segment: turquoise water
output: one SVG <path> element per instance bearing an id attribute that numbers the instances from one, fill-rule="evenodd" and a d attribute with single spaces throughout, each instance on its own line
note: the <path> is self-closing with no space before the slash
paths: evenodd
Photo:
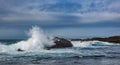
<path id="1" fill-rule="evenodd" d="M 93 42 L 94 41 L 90 42 L 78 42 L 80 41 L 73 42 L 71 43 L 75 46 L 74 47 L 64 48 L 55 49 L 47 50 L 43 49 L 37 50 L 31 49 L 33 50 L 28 50 L 24 52 L 12 51 L 11 50 L 10 51 L 11 47 L 15 47 L 10 45 L 15 44 L 20 41 L 18 40 L 4 40 L 2 41 L 1 39 L 0 44 L 0 65 L 120 65 L 120 52 L 119 48 L 120 50 L 120 45 L 116 44 L 106 43 L 97 41 Z M 17 48 L 13 48 L 11 49 L 15 49 Z M 39 47 L 38 45 L 37 47 Z M 8 50 L 9 49 L 9 52 Z"/>

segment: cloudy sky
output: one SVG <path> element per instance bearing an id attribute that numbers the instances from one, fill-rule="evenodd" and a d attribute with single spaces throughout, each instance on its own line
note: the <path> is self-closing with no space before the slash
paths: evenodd
<path id="1" fill-rule="evenodd" d="M 35 25 L 40 27 L 44 30 L 46 34 L 53 36 L 58 36 L 68 38 L 79 38 L 98 37 L 105 37 L 117 35 L 120 35 L 120 0 L 0 0 L 0 39 L 16 39 L 27 38 L 26 32 L 33 26 L 35 26 Z"/>

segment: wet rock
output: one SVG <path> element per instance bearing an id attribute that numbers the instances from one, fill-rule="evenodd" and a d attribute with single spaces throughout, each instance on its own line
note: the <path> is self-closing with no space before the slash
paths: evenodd
<path id="1" fill-rule="evenodd" d="M 55 45 L 49 48 L 59 48 L 72 47 L 73 46 L 71 42 L 69 40 L 62 38 L 56 37 L 52 40 L 54 40 Z"/>

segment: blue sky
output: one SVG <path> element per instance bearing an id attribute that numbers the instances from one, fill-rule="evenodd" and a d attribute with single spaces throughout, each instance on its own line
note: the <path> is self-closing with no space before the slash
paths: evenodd
<path id="1" fill-rule="evenodd" d="M 40 27 L 44 30 L 46 34 L 53 36 L 56 36 L 68 38 L 79 38 L 98 37 L 105 37 L 117 35 L 120 35 L 120 0 L 0 0 L 0 39 L 16 39 L 25 38 L 27 37 L 26 33 L 31 27 L 36 25 Z"/>

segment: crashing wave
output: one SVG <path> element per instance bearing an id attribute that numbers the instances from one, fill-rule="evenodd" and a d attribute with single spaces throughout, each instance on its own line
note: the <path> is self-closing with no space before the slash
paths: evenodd
<path id="1" fill-rule="evenodd" d="M 38 50 L 46 48 L 44 47 L 49 47 L 55 45 L 52 40 L 52 37 L 49 37 L 46 35 L 44 33 L 39 27 L 35 26 L 36 27 L 32 27 L 32 30 L 31 28 L 28 34 L 30 37 L 29 36 L 28 40 L 24 40 L 11 45 L 6 45 L 0 44 L 0 52 L 5 52 L 12 51 L 21 50 L 19 49 L 24 50 L 28 50 L 26 51 L 31 50 Z"/>

